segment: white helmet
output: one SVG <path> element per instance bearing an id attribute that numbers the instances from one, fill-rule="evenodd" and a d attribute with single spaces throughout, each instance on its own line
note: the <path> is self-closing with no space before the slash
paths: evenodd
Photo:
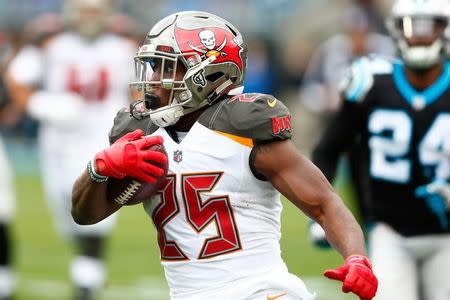
<path id="1" fill-rule="evenodd" d="M 436 63 L 443 57 L 443 52 L 446 41 L 445 33 L 448 29 L 450 14 L 450 0 L 396 0 L 392 8 L 391 14 L 387 21 L 387 26 L 391 35 L 395 40 L 405 64 L 412 68 L 421 69 L 427 68 Z M 408 39 L 425 38 L 433 37 L 433 41 L 428 45 L 423 43 L 410 45 Z"/>
<path id="2" fill-rule="evenodd" d="M 113 4 L 111 0 L 65 0 L 64 13 L 65 20 L 71 28 L 83 36 L 90 39 L 94 39 L 107 30 L 109 23 L 109 19 L 113 12 Z"/>

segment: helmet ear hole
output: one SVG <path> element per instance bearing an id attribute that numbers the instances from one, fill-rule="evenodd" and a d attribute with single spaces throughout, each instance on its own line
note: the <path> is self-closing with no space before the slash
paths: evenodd
<path id="1" fill-rule="evenodd" d="M 219 79 L 224 76 L 224 73 L 222 72 L 217 72 L 210 74 L 205 77 L 207 81 L 213 82 L 217 81 Z"/>

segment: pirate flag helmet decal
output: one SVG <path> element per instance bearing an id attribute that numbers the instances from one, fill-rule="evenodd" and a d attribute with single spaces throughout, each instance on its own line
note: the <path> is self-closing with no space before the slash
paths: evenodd
<path id="1" fill-rule="evenodd" d="M 220 28 L 197 29 L 191 30 L 185 30 L 175 26 L 175 32 L 176 40 L 180 49 L 184 53 L 188 53 L 194 51 L 198 53 L 203 60 L 211 56 L 216 56 L 214 63 L 227 62 L 234 62 L 242 71 L 242 64 L 241 51 L 242 49 L 235 40 L 234 37 L 230 31 Z"/>
<path id="2" fill-rule="evenodd" d="M 147 105 L 146 111 L 138 113 L 149 115 L 154 123 L 159 126 L 168 126 L 176 123 L 181 116 L 218 101 L 231 91 L 242 89 L 245 77 L 247 56 L 247 46 L 238 30 L 226 20 L 207 12 L 185 11 L 170 15 L 159 22 L 151 29 L 135 57 L 135 66 L 137 81 L 130 84 L 133 97 L 137 100 L 145 101 L 152 88 L 158 86 L 171 91 L 168 105 L 162 107 Z M 175 80 L 176 69 L 182 66 L 187 70 L 182 80 Z M 160 80 L 154 80 L 151 76 L 156 65 L 160 67 Z"/>

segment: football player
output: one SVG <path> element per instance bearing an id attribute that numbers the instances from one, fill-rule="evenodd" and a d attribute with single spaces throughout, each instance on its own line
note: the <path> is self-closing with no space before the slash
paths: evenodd
<path id="1" fill-rule="evenodd" d="M 2 137 L 0 134 L 0 299 L 10 299 L 14 291 L 15 285 L 15 277 L 11 267 L 12 263 L 13 240 L 11 234 L 11 227 L 10 225 L 15 215 L 15 195 L 13 185 L 13 177 L 11 173 L 10 166 L 4 146 Z M 0 118 L 2 114 L 2 111 L 7 104 L 7 95 L 3 81 L 0 75 Z M 0 65 L 0 71 L 2 69 Z"/>
<path id="2" fill-rule="evenodd" d="M 78 226 L 70 216 L 71 191 L 74 180 L 85 166 L 82 162 L 88 159 L 89 153 L 103 148 L 108 145 L 107 134 L 109 129 L 108 120 L 114 117 L 118 109 L 128 104 L 128 84 L 134 74 L 128 70 L 133 67 L 132 58 L 135 53 L 135 47 L 126 39 L 107 32 L 108 19 L 112 12 L 110 0 L 67 0 L 63 17 L 69 30 L 40 39 L 40 44 L 25 47 L 11 63 L 8 72 L 8 84 L 15 103 L 40 122 L 39 140 L 42 175 L 47 200 L 54 215 L 58 231 L 75 242 L 78 250 L 70 266 L 71 279 L 77 287 L 76 299 L 89 299 L 95 289 L 103 285 L 105 278 L 103 259 L 104 238 L 111 230 L 115 222 L 115 215 L 93 226 Z"/>
<path id="3" fill-rule="evenodd" d="M 343 10 L 342 22 L 343 31 L 333 36 L 322 43 L 310 60 L 300 87 L 300 99 L 306 108 L 300 107 L 307 118 L 302 118 L 297 124 L 302 134 L 311 136 L 310 143 L 307 148 L 308 153 L 314 147 L 332 116 L 342 105 L 339 89 L 339 80 L 355 59 L 370 53 L 374 53 L 389 57 L 395 55 L 395 45 L 390 36 L 377 32 L 374 16 L 369 14 L 371 3 L 357 3 L 348 6 Z M 365 197 L 363 192 L 365 183 L 361 182 L 359 174 L 361 162 L 357 158 L 359 148 L 357 143 L 347 152 L 348 158 L 344 161 L 349 170 L 349 175 L 345 172 L 345 177 L 349 177 L 353 182 L 359 211 L 361 218 L 365 219 Z M 329 250 L 330 246 L 326 240 L 324 232 L 317 223 L 311 222 L 309 230 L 310 237 L 315 246 Z M 310 135 L 313 131 L 319 134 Z"/>
<path id="4" fill-rule="evenodd" d="M 345 146 L 360 138 L 362 147 L 360 151 L 364 154 L 360 164 L 367 164 L 364 180 L 368 181 L 368 221 L 372 223 L 367 233 L 371 256 L 380 285 L 377 300 L 405 299 L 448 300 L 450 288 L 450 254 L 449 197 L 447 181 L 450 177 L 450 144 L 448 138 L 450 131 L 450 65 L 445 59 L 444 47 L 446 42 L 444 36 L 450 16 L 450 3 L 446 0 L 425 1 L 419 0 L 396 0 L 387 21 L 390 33 L 396 42 L 401 59 L 389 61 L 378 57 L 364 57 L 354 63 L 343 85 L 345 103 L 324 134 L 313 155 L 313 160 L 329 179 L 333 180 L 339 155 L 347 150 Z"/>
<path id="5" fill-rule="evenodd" d="M 110 134 L 111 146 L 97 153 L 74 184 L 72 208 L 72 215 L 79 224 L 92 224 L 100 221 L 119 209 L 124 202 L 117 203 L 107 198 L 109 177 L 120 178 L 131 176 L 154 184 L 164 172 L 160 165 L 169 162 L 169 172 L 155 195 L 144 201 L 143 206 L 157 229 L 161 256 L 172 299 L 315 299 L 301 280 L 289 273 L 280 255 L 280 214 L 282 209 L 279 191 L 308 215 L 324 227 L 331 243 L 345 259 L 344 265 L 334 270 L 325 271 L 325 276 L 343 282 L 342 291 L 355 293 L 362 299 L 372 299 L 376 292 L 377 282 L 367 258 L 361 229 L 325 178 L 311 162 L 298 153 L 291 140 L 292 133 L 289 112 L 282 102 L 270 95 L 258 94 L 241 94 L 246 70 L 247 47 L 238 29 L 224 19 L 208 13 L 191 11 L 176 13 L 161 20 L 151 29 L 135 58 L 138 80 L 130 85 L 142 99 L 127 109 L 119 111 Z M 149 148 L 162 143 L 166 147 L 168 157 Z"/>
<path id="6" fill-rule="evenodd" d="M 13 176 L 1 133 L 0 131 L 0 300 L 7 300 L 12 299 L 16 286 L 16 276 L 13 268 L 14 248 L 14 239 L 11 226 L 14 220 L 16 207 L 15 198 L 15 193 Z M 14 27 L 9 27 L 6 32 L 0 32 L 0 35 L 4 35 L 4 39 L 0 39 L 0 129 L 11 126 L 15 123 L 15 119 L 12 115 L 12 107 L 3 76 L 5 69 L 16 53 L 19 46 L 19 39 L 14 39 L 16 31 Z"/>
<path id="7" fill-rule="evenodd" d="M 13 184 L 12 177 L 4 147 L 3 142 L 0 135 L 0 217 L 0 293 L 0 299 L 9 299 L 14 290 L 15 284 L 15 277 L 11 268 L 12 260 L 12 241 L 10 224 L 13 217 L 14 217 L 15 203 Z"/>

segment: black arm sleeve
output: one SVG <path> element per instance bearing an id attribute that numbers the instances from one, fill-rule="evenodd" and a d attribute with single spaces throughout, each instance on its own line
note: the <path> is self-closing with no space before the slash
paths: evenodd
<path id="1" fill-rule="evenodd" d="M 9 100 L 9 96 L 5 85 L 2 77 L 0 75 L 0 110 L 7 104 Z"/>
<path id="2" fill-rule="evenodd" d="M 314 150 L 312 158 L 315 165 L 323 172 L 327 179 L 331 182 L 334 180 L 338 161 L 341 154 L 346 151 L 353 144 L 355 139 L 362 131 L 364 124 L 364 113 L 360 104 L 344 101 L 343 106 L 332 119 Z"/>

